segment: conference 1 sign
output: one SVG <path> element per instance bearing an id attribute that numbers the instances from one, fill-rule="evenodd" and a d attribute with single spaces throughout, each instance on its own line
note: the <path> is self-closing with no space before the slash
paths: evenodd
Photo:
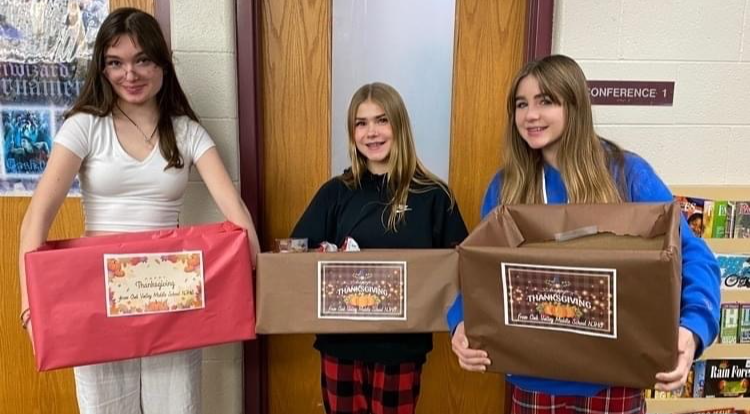
<path id="1" fill-rule="evenodd" d="M 674 82 L 662 81 L 620 81 L 592 80 L 587 82 L 588 86 L 591 103 L 595 105 L 630 105 L 653 106 L 672 106 L 674 95 Z"/>

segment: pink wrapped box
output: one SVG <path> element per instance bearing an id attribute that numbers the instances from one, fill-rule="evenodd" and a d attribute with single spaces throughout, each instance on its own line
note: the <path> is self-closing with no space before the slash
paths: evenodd
<path id="1" fill-rule="evenodd" d="M 245 230 L 229 222 L 166 230 L 101 236 L 49 242 L 25 256 L 26 273 L 35 347 L 36 364 L 39 371 L 126 359 L 255 338 L 255 321 L 250 252 Z"/>

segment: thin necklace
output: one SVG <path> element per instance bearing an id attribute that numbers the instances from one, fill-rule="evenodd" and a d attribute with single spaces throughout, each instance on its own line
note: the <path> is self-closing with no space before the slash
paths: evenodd
<path id="1" fill-rule="evenodd" d="M 133 124 L 142 135 L 144 139 L 145 142 L 150 145 L 151 144 L 151 140 L 154 136 L 158 128 L 158 124 L 157 127 L 156 125 L 153 131 L 150 135 L 146 135 L 146 134 L 122 109 L 117 102 L 115 104 L 119 111 L 126 117 L 127 121 L 128 120 Z"/>

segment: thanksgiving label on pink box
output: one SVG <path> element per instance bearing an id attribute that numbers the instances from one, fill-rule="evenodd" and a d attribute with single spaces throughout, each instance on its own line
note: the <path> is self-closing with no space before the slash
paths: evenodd
<path id="1" fill-rule="evenodd" d="M 180 251 L 174 252 L 131 254 L 105 254 L 103 259 L 106 278 L 107 304 L 107 317 L 130 316 L 201 309 L 205 306 L 203 256 L 202 251 Z"/>

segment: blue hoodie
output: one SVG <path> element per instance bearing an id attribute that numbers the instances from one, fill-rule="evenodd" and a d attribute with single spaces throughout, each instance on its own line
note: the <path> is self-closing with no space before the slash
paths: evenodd
<path id="1" fill-rule="evenodd" d="M 717 261 L 703 240 L 694 236 L 684 217 L 681 223 L 682 255 L 682 287 L 680 313 L 680 325 L 692 331 L 700 340 L 697 344 L 696 358 L 702 353 L 706 344 L 710 345 L 717 335 L 720 309 L 720 293 L 719 289 L 720 273 Z M 624 172 L 631 202 L 671 202 L 673 198 L 670 191 L 645 160 L 632 153 L 625 153 L 625 161 Z M 558 395 L 592 396 L 605 389 L 608 385 L 546 379 L 508 374 L 507 381 L 526 390 Z M 567 204 L 567 193 L 561 174 L 551 166 L 545 164 L 544 169 L 548 204 Z M 481 214 L 483 218 L 498 205 L 502 186 L 502 171 L 492 179 L 483 201 Z M 447 315 L 448 324 L 452 333 L 463 318 L 463 298 L 459 294 Z"/>

